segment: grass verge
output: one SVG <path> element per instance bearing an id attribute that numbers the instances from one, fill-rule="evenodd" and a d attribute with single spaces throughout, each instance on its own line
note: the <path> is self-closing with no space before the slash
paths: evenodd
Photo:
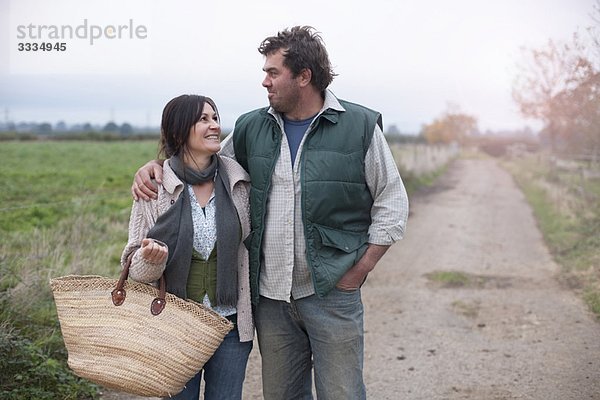
<path id="1" fill-rule="evenodd" d="M 510 172 L 531 206 L 546 243 L 556 262 L 561 265 L 560 281 L 580 294 L 596 317 L 600 319 L 600 181 L 585 178 L 581 172 L 586 166 L 567 170 L 556 167 L 551 158 L 542 154 L 532 154 L 517 159 L 505 160 L 502 165 Z"/>
<path id="2" fill-rule="evenodd" d="M 156 156 L 156 141 L 133 142 L 4 142 L 0 148 L 3 166 L 0 170 L 0 205 L 0 305 L 0 399 L 97 399 L 101 393 L 99 387 L 74 376 L 67 367 L 65 350 L 49 283 L 50 278 L 70 274 L 90 274 L 116 277 L 120 269 L 119 262 L 121 252 L 127 240 L 127 224 L 132 201 L 129 188 L 134 171 L 146 161 Z"/>

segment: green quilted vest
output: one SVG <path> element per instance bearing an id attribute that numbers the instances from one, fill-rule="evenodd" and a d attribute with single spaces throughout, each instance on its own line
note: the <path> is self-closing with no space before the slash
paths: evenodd
<path id="1" fill-rule="evenodd" d="M 370 213 L 373 201 L 365 180 L 364 158 L 371 141 L 376 122 L 381 126 L 381 114 L 361 106 L 340 100 L 345 112 L 329 109 L 324 111 L 313 125 L 303 145 L 301 159 L 302 213 L 306 239 L 307 259 L 316 293 L 324 297 L 336 284 L 341 277 L 365 252 L 368 239 L 368 228 L 371 223 Z M 233 140 L 236 159 L 248 172 L 251 178 L 251 191 L 250 196 L 252 232 L 245 243 L 249 250 L 250 260 L 250 279 L 253 303 L 257 304 L 259 297 L 259 277 L 261 261 L 261 250 L 267 200 L 273 171 L 278 158 L 283 133 L 274 117 L 267 112 L 269 108 L 262 108 L 243 115 L 236 121 Z"/>

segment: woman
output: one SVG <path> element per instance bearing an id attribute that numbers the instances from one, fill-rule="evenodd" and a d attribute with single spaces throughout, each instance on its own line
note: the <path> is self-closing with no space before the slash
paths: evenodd
<path id="1" fill-rule="evenodd" d="M 133 251 L 129 276 L 134 280 L 147 283 L 157 281 L 164 272 L 167 284 L 167 291 L 181 297 L 203 303 L 234 323 L 236 328 L 230 332 L 210 360 L 174 399 L 198 399 L 202 374 L 205 382 L 205 399 L 241 399 L 247 361 L 252 348 L 253 332 L 249 287 L 248 255 L 243 243 L 250 230 L 248 197 L 249 193 L 249 176 L 235 161 L 219 156 L 221 132 L 217 107 L 211 98 L 194 95 L 182 95 L 171 100 L 164 108 L 161 126 L 160 155 L 165 157 L 163 182 L 159 186 L 157 199 L 150 201 L 136 201 L 133 206 L 129 226 L 129 240 L 122 256 L 122 265 Z"/>

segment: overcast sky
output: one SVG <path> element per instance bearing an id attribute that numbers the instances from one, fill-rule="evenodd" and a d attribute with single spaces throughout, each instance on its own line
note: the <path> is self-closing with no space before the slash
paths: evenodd
<path id="1" fill-rule="evenodd" d="M 338 97 L 382 111 L 385 126 L 395 125 L 404 133 L 417 133 L 422 124 L 431 122 L 452 104 L 477 118 L 481 130 L 515 129 L 528 125 L 535 127 L 535 122 L 521 118 L 511 96 L 511 85 L 522 47 L 541 47 L 549 40 L 568 40 L 573 33 L 594 25 L 591 16 L 596 0 L 507 0 L 490 2 L 478 0 L 343 0 L 305 0 L 301 1 L 263 0 L 208 1 L 196 0 L 87 0 L 0 0 L 0 105 L 3 114 L 0 120 L 81 123 L 127 122 L 138 125 L 158 125 L 163 106 L 171 98 L 184 93 L 206 94 L 215 99 L 220 110 L 224 127 L 230 127 L 241 113 L 267 104 L 265 89 L 261 87 L 263 58 L 256 50 L 260 42 L 283 28 L 296 25 L 311 25 L 321 32 L 337 75 L 331 88 Z M 18 45 L 36 42 L 66 43 L 64 51 L 18 51 Z"/>

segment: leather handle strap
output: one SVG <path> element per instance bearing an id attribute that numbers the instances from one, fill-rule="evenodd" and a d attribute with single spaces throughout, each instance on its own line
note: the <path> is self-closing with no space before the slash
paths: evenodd
<path id="1" fill-rule="evenodd" d="M 125 264 L 115 288 L 111 293 L 112 301 L 115 306 L 120 306 L 125 303 L 126 295 L 126 291 L 124 287 L 129 275 L 129 270 L 135 251 L 132 251 L 128 256 Z M 159 292 L 158 297 L 155 298 L 150 305 L 150 310 L 152 315 L 159 315 L 164 310 L 166 303 L 166 280 L 163 272 L 163 274 L 159 280 Z"/>

